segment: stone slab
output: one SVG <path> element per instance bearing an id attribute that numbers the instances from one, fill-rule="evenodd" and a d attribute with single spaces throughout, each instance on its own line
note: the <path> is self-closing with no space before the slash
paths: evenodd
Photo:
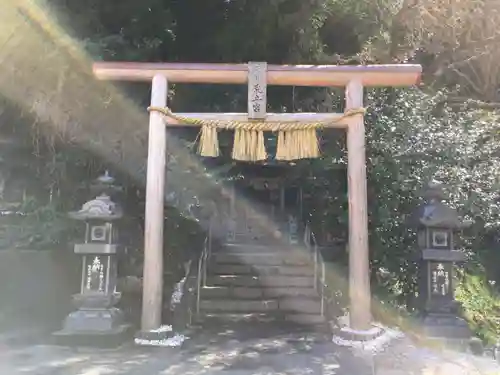
<path id="1" fill-rule="evenodd" d="M 298 297 L 312 297 L 310 298 L 318 297 L 318 293 L 311 287 L 304 287 L 306 288 L 296 287 L 292 288 L 280 287 L 267 288 L 255 287 L 207 286 L 202 289 L 201 297 L 204 299 L 221 298 L 229 297 L 243 299 L 275 298 Z"/>
<path id="2" fill-rule="evenodd" d="M 65 330 L 54 332 L 52 336 L 52 343 L 58 345 L 77 347 L 113 348 L 120 347 L 125 343 L 131 341 L 133 336 L 133 330 L 131 325 L 125 324 L 114 328 L 105 332 L 103 331 L 87 331 L 89 332 L 81 331 L 77 332 Z"/>
<path id="3" fill-rule="evenodd" d="M 258 299 L 263 297 L 265 293 L 264 289 L 257 287 L 252 288 L 248 287 L 236 287 L 214 286 L 207 286 L 202 289 L 201 295 L 202 299 L 225 298 L 234 297 L 232 298 L 247 299 Z"/>
<path id="4" fill-rule="evenodd" d="M 265 297 L 318 297 L 318 292 L 312 287 L 296 287 L 292 288 L 284 287 L 275 287 L 271 288 L 266 288 L 263 292 Z"/>
<path id="5" fill-rule="evenodd" d="M 431 338 L 439 338 L 457 340 L 468 340 L 471 336 L 471 332 L 465 320 L 459 317 L 449 314 L 428 314 L 422 321 L 422 329 L 425 335 Z"/>
<path id="6" fill-rule="evenodd" d="M 217 263 L 209 267 L 210 272 L 217 274 L 238 274 L 261 275 L 273 275 L 306 276 L 314 276 L 314 270 L 311 266 L 295 265 L 289 265 L 285 264 L 279 265 L 260 265 L 256 264 L 252 265 L 248 264 L 217 264 Z"/>
<path id="7" fill-rule="evenodd" d="M 211 300 L 201 300 L 201 309 L 206 312 L 216 311 L 231 312 L 246 312 L 244 313 L 263 312 L 274 311 L 278 309 L 278 300 L 236 300 L 216 299 Z"/>
<path id="8" fill-rule="evenodd" d="M 286 320 L 291 322 L 300 324 L 309 325 L 321 324 L 326 323 L 326 318 L 318 314 L 317 314 L 296 313 L 292 314 L 287 314 L 285 317 Z"/>
<path id="9" fill-rule="evenodd" d="M 239 254 L 231 253 L 216 253 L 212 254 L 213 261 L 218 264 L 239 264 L 255 266 L 262 265 L 267 265 L 271 266 L 276 265 L 278 266 L 283 265 L 289 265 L 306 266 L 311 265 L 311 260 L 304 256 L 296 256 L 292 254 L 284 254 L 282 255 L 274 253 L 259 254 L 257 253 L 243 253 Z"/>
<path id="10" fill-rule="evenodd" d="M 259 278 L 254 276 L 232 275 L 215 275 L 209 277 L 208 281 L 208 285 L 225 286 L 235 286 L 252 287 L 256 287 L 260 285 Z"/>
<path id="11" fill-rule="evenodd" d="M 261 280 L 261 285 L 265 285 L 267 287 L 314 287 L 314 281 L 312 277 L 292 276 L 263 276 L 258 279 Z"/>
<path id="12" fill-rule="evenodd" d="M 312 277 L 292 276 L 261 276 L 239 275 L 212 275 L 208 281 L 208 285 L 232 286 L 255 287 L 260 286 L 268 288 L 277 287 L 285 288 L 286 287 L 298 287 L 305 288 L 314 286 L 314 281 Z"/>
<path id="13" fill-rule="evenodd" d="M 302 313 L 307 314 L 321 314 L 321 303 L 319 298 L 295 297 L 288 297 L 279 300 L 279 306 L 280 310 L 293 311 Z"/>
<path id="14" fill-rule="evenodd" d="M 450 250 L 428 249 L 424 249 L 422 252 L 422 260 L 440 261 L 457 262 L 462 262 L 466 260 L 468 256 L 464 252 L 457 250 Z"/>
<path id="15" fill-rule="evenodd" d="M 71 312 L 65 320 L 63 330 L 70 333 L 80 334 L 80 332 L 89 333 L 102 334 L 111 333 L 123 326 L 124 322 L 124 316 L 122 311 L 116 308 L 112 308 L 108 309 L 82 309 Z"/>

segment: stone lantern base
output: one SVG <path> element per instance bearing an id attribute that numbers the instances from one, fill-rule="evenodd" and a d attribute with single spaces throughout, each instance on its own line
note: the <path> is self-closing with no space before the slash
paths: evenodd
<path id="1" fill-rule="evenodd" d="M 78 306 L 78 310 L 70 313 L 65 320 L 63 329 L 53 334 L 57 342 L 69 345 L 97 346 L 102 347 L 117 346 L 122 344 L 126 340 L 131 338 L 132 331 L 130 324 L 125 323 L 123 312 L 113 305 L 118 301 L 113 295 L 85 295 L 79 294 L 74 296 L 74 303 Z"/>
<path id="2" fill-rule="evenodd" d="M 53 333 L 53 338 L 56 344 L 60 345 L 69 346 L 104 348 L 118 348 L 133 337 L 131 328 L 122 326 L 105 332 L 97 332 L 93 331 L 83 332 L 85 331 L 72 332 L 63 330 Z"/>
<path id="3" fill-rule="evenodd" d="M 445 313 L 429 313 L 422 318 L 422 330 L 424 335 L 429 339 L 433 341 L 437 341 L 449 346 L 464 349 L 468 348 L 472 335 L 471 331 L 466 321 L 457 315 Z"/>

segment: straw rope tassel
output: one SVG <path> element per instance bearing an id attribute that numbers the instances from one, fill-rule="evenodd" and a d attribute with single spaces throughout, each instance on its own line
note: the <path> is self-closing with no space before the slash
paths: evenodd
<path id="1" fill-rule="evenodd" d="M 241 139 L 243 136 L 243 131 L 239 129 L 236 129 L 235 131 L 233 143 L 232 155 L 232 159 L 237 160 L 241 160 L 242 158 L 242 144 L 244 144 Z M 235 146 L 238 145 L 238 147 Z"/>
<path id="2" fill-rule="evenodd" d="M 309 123 L 287 122 L 243 121 L 230 121 L 204 120 L 189 118 L 173 114 L 169 108 L 149 107 L 147 111 L 157 111 L 180 122 L 188 123 L 201 126 L 201 132 L 199 148 L 199 152 L 202 156 L 215 157 L 219 155 L 218 129 L 235 130 L 232 156 L 234 160 L 255 161 L 265 160 L 267 157 L 264 140 L 264 131 L 278 132 L 278 136 L 276 156 L 276 160 L 292 160 L 310 158 L 315 158 L 320 156 L 319 144 L 317 130 L 325 126 L 327 122 L 313 122 Z M 354 115 L 364 114 L 366 110 L 361 108 L 347 110 L 344 115 L 334 120 L 338 122 Z"/>
<path id="3" fill-rule="evenodd" d="M 263 131 L 240 129 L 236 128 L 235 132 L 232 156 L 234 160 L 251 161 L 259 161 L 267 159 L 267 154 L 265 148 L 264 134 Z"/>
<path id="4" fill-rule="evenodd" d="M 198 153 L 205 157 L 218 157 L 220 153 L 219 150 L 219 145 L 217 132 L 217 128 L 210 126 L 205 125 L 201 127 L 201 134 L 198 147 Z"/>
<path id="5" fill-rule="evenodd" d="M 257 140 L 256 155 L 256 159 L 259 160 L 266 160 L 268 156 L 265 147 L 265 141 L 264 132 L 262 131 L 258 131 L 257 134 Z"/>
<path id="6" fill-rule="evenodd" d="M 285 160 L 286 154 L 285 156 L 286 144 L 286 132 L 282 131 L 278 132 L 277 147 L 275 158 L 278 160 Z"/>
<path id="7" fill-rule="evenodd" d="M 148 107 L 148 111 L 156 111 L 166 116 L 174 119 L 178 121 L 201 126 L 201 134 L 199 138 L 198 152 L 201 156 L 208 157 L 216 157 L 220 156 L 218 137 L 216 124 L 197 119 L 188 118 L 176 115 L 168 108 L 156 107 Z"/>
<path id="8" fill-rule="evenodd" d="M 289 131 L 280 131 L 278 135 L 277 148 L 275 159 L 280 160 L 284 160 L 288 161 L 292 160 L 310 158 L 316 158 L 320 156 L 319 143 L 317 133 L 315 128 L 311 129 L 305 129 Z"/>
<path id="9" fill-rule="evenodd" d="M 251 161 L 254 159 L 255 155 L 255 148 L 256 134 L 253 130 L 247 131 L 243 131 L 244 137 L 242 137 L 242 141 L 246 142 L 243 146 L 244 151 L 243 158 L 240 160 L 246 160 Z M 235 148 L 238 145 L 234 145 Z"/>

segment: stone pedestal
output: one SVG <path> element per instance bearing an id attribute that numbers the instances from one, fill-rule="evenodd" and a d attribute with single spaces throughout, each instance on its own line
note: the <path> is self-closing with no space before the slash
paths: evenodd
<path id="1" fill-rule="evenodd" d="M 75 245 L 75 253 L 83 254 L 82 261 L 82 277 L 81 292 L 73 296 L 73 303 L 77 310 L 69 314 L 65 320 L 61 331 L 53 333 L 59 340 L 67 344 L 116 346 L 121 343 L 131 334 L 130 325 L 125 322 L 123 312 L 114 306 L 120 301 L 121 294 L 116 291 L 117 270 L 115 257 L 116 246 L 89 246 Z M 103 251 L 99 255 L 98 248 Z M 93 253 L 84 253 L 89 250 Z"/>
<path id="2" fill-rule="evenodd" d="M 64 322 L 63 329 L 53 334 L 58 338 L 58 341 L 68 344 L 100 346 L 113 346 L 120 345 L 123 341 L 131 336 L 130 325 L 125 322 L 124 316 L 122 311 L 114 306 L 119 300 L 119 294 L 108 295 L 88 293 L 84 295 L 80 294 L 74 296 L 74 301 L 78 309 L 68 315 Z"/>
<path id="3" fill-rule="evenodd" d="M 455 314 L 449 313 L 426 313 L 423 318 L 423 324 L 424 332 L 428 338 L 433 338 L 444 339 L 444 341 L 456 341 L 454 340 L 462 341 L 464 340 L 468 342 L 471 337 L 471 332 L 466 321 Z"/>
<path id="4" fill-rule="evenodd" d="M 425 302 L 421 308 L 423 334 L 424 333 L 428 338 L 440 340 L 450 345 L 466 346 L 471 337 L 471 332 L 466 321 L 460 315 L 460 307 L 454 296 L 454 263 L 458 261 L 465 261 L 465 256 L 462 252 L 447 251 L 439 256 L 439 260 L 426 257 L 426 253 L 424 250 L 422 260 L 423 267 L 427 271 L 421 273 L 425 275 L 425 288 L 426 292 L 422 292 L 422 297 L 425 297 Z"/>

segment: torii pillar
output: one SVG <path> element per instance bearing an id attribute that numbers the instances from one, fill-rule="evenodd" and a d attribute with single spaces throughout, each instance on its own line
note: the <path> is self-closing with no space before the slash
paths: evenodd
<path id="1" fill-rule="evenodd" d="M 163 281 L 163 251 L 164 205 L 166 162 L 167 153 L 166 148 L 166 130 L 163 118 L 159 113 L 152 111 L 149 116 L 149 133 L 148 148 L 146 194 L 144 248 L 143 292 L 142 303 L 141 330 L 145 332 L 157 329 L 161 326 L 162 313 Z M 167 103 L 168 84 L 165 76 L 160 74 L 153 77 L 151 88 L 151 106 L 165 107 Z"/>
<path id="2" fill-rule="evenodd" d="M 343 114 L 333 113 L 268 113 L 265 121 L 295 122 L 332 121 L 330 127 L 342 128 L 347 131 L 349 213 L 349 271 L 350 327 L 354 332 L 367 331 L 371 325 L 371 302 L 368 235 L 365 135 L 363 115 L 359 114 L 343 121 L 333 121 Z M 142 332 L 157 331 L 161 324 L 163 264 L 163 214 L 165 175 L 166 142 L 165 119 L 155 112 L 151 112 L 150 117 L 146 203 L 145 250 L 142 325 Z M 267 65 L 266 79 L 268 85 L 323 87 L 339 86 L 346 88 L 346 109 L 355 109 L 363 106 L 363 87 L 402 87 L 418 84 L 422 70 L 420 65 L 402 64 L 387 65 L 345 66 L 330 65 L 316 66 L 307 65 L 291 66 Z M 161 107 L 166 105 L 167 82 L 184 83 L 246 84 L 248 78 L 248 64 L 209 64 L 105 62 L 94 64 L 93 69 L 97 78 L 104 80 L 119 80 L 152 82 L 151 105 Z M 184 113 L 179 115 L 190 118 L 247 121 L 248 113 Z M 193 126 L 166 119 L 166 126 Z"/>
<path id="3" fill-rule="evenodd" d="M 368 230 L 367 201 L 366 158 L 365 143 L 365 129 L 363 115 L 358 115 L 348 120 L 347 135 L 348 166 L 347 170 L 348 178 L 348 201 L 349 227 L 348 231 L 349 265 L 349 298 L 351 303 L 349 319 L 351 328 L 358 330 L 369 330 L 371 321 L 371 295 L 369 261 Z M 345 96 L 346 109 L 363 108 L 363 84 L 358 80 L 352 80 L 347 84 Z"/>

